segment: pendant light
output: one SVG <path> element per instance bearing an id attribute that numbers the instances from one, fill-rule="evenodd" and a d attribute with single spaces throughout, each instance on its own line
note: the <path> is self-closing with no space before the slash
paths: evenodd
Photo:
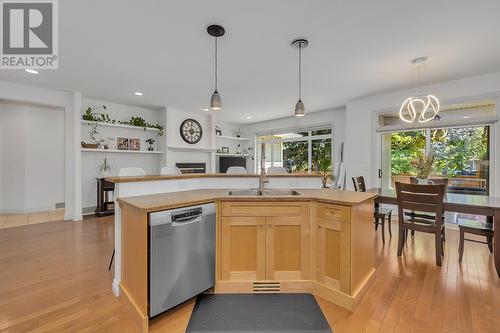
<path id="1" fill-rule="evenodd" d="M 291 42 L 292 47 L 298 48 L 298 100 L 295 106 L 295 116 L 301 117 L 305 115 L 305 106 L 301 98 L 302 86 L 302 49 L 308 46 L 308 42 L 306 39 L 296 39 Z"/>
<path id="2" fill-rule="evenodd" d="M 429 94 L 422 94 L 416 96 L 408 97 L 402 104 L 399 112 L 399 116 L 401 120 L 407 123 L 412 123 L 416 120 L 420 123 L 425 123 L 432 120 L 438 115 L 440 108 L 440 103 L 436 96 Z M 417 86 L 420 82 L 420 71 L 425 65 L 426 57 L 419 57 L 412 60 L 411 62 L 417 72 Z"/>
<path id="3" fill-rule="evenodd" d="M 215 41 L 215 46 L 214 69 L 215 73 L 214 77 L 214 81 L 215 88 L 210 100 L 210 109 L 216 111 L 222 110 L 222 103 L 221 98 L 218 92 L 218 46 L 217 41 L 218 43 L 218 38 L 224 36 L 226 30 L 222 26 L 218 25 L 211 25 L 207 27 L 207 31 L 210 36 L 214 37 Z"/>

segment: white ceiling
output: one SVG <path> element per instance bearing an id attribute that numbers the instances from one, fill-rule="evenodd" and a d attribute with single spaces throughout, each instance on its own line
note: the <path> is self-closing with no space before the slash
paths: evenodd
<path id="1" fill-rule="evenodd" d="M 205 31 L 207 24 L 218 23 L 226 27 L 226 35 L 220 41 L 220 92 L 224 106 L 221 116 L 229 122 L 252 122 L 292 115 L 297 96 L 297 52 L 288 45 L 295 37 L 307 37 L 311 43 L 303 52 L 304 85 L 303 98 L 308 113 L 341 106 L 351 99 L 411 85 L 409 59 L 423 55 L 429 57 L 424 82 L 435 82 L 500 71 L 500 0 L 467 1 L 445 0 L 408 1 L 324 0 L 305 1 L 277 0 L 240 1 L 228 0 L 139 1 L 99 0 L 59 1 L 59 69 L 42 71 L 37 76 L 21 71 L 0 71 L 0 79 L 51 88 L 82 91 L 85 96 L 138 105 L 163 106 L 198 112 L 208 104 L 213 88 L 213 40 Z M 133 91 L 143 91 L 144 97 L 134 96 Z"/>

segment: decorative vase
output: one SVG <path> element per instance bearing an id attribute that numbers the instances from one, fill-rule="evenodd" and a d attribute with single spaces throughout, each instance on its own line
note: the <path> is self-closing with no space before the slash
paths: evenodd
<path id="1" fill-rule="evenodd" d="M 152 145 L 149 145 L 148 150 L 149 151 L 154 151 L 154 149 Z"/>

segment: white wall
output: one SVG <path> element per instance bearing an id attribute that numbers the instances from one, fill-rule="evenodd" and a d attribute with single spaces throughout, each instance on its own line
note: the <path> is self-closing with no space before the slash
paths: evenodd
<path id="1" fill-rule="evenodd" d="M 8 213 L 19 213 L 49 210 L 54 209 L 56 203 L 64 202 L 65 181 L 64 176 L 65 165 L 64 154 L 64 110 L 16 103 L 2 102 L 0 106 L 0 149 L 2 153 L 0 161 L 0 178 L 2 193 L 0 204 L 0 211 Z"/>
<path id="2" fill-rule="evenodd" d="M 289 129 L 310 127 L 318 125 L 326 125 L 331 124 L 333 132 L 333 140 L 334 144 L 333 148 L 334 152 L 334 161 L 338 161 L 340 152 L 340 143 L 345 140 L 346 132 L 346 112 L 345 108 L 338 108 L 336 109 L 328 110 L 306 114 L 304 117 L 295 117 L 295 116 L 267 121 L 255 123 L 245 126 L 244 131 L 248 134 L 251 139 L 249 146 L 255 146 L 255 137 L 256 133 L 262 133 L 280 130 L 287 130 Z M 250 172 L 254 172 L 255 164 L 251 158 L 247 158 L 247 168 Z"/>
<path id="3" fill-rule="evenodd" d="M 177 163 L 206 163 L 207 167 L 207 172 L 214 172 L 211 169 L 211 156 L 209 152 L 199 151 L 177 151 L 180 149 L 195 149 L 208 150 L 212 149 L 212 125 L 210 116 L 191 112 L 187 112 L 172 108 L 167 108 L 167 145 L 174 148 L 174 150 L 168 148 L 167 157 L 167 165 L 173 166 Z M 189 144 L 184 141 L 180 134 L 180 126 L 184 120 L 189 118 L 194 119 L 199 122 L 202 128 L 202 138 L 197 144 Z"/>
<path id="4" fill-rule="evenodd" d="M 375 133 L 375 119 L 377 112 L 392 110 L 397 111 L 404 99 L 418 91 L 428 90 L 438 97 L 442 105 L 446 105 L 469 102 L 489 98 L 497 99 L 497 115 L 498 113 L 498 97 L 500 93 L 500 73 L 494 73 L 439 83 L 425 87 L 395 91 L 349 101 L 346 106 L 346 133 L 345 157 L 347 177 L 364 176 L 368 186 L 378 186 L 377 170 L 380 166 L 380 153 L 379 148 L 380 134 Z M 490 157 L 496 166 L 491 175 L 493 194 L 500 195 L 500 145 L 497 144 Z M 495 124 L 494 129 L 496 136 L 495 143 L 500 140 L 498 124 Z M 352 188 L 351 182 L 346 183 Z"/>
<path id="5" fill-rule="evenodd" d="M 115 176 L 122 167 L 138 166 L 143 168 L 147 174 L 159 174 L 160 167 L 165 165 L 164 156 L 160 154 L 137 154 L 115 153 L 83 152 L 81 159 L 82 193 L 82 205 L 84 213 L 94 212 L 96 205 L 96 177 L 98 177 L 98 167 L 106 157 L 113 168 L 111 174 Z M 161 114 L 162 110 L 156 110 L 86 98 L 82 98 L 82 115 L 87 107 L 106 106 L 107 112 L 111 119 L 124 121 L 128 121 L 131 116 L 140 116 L 151 124 L 162 123 Z M 146 131 L 139 129 L 129 129 L 98 126 L 98 138 L 110 137 L 116 139 L 117 137 L 132 138 L 137 138 L 141 140 L 141 150 L 147 150 L 148 144 L 144 141 L 149 138 L 155 139 L 158 143 L 166 138 L 156 136 L 156 132 Z M 89 136 L 90 125 L 82 124 L 81 131 L 81 140 L 89 143 L 93 143 Z"/>

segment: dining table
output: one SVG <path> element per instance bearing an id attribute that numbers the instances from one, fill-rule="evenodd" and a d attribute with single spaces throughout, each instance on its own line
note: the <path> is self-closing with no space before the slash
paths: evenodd
<path id="1" fill-rule="evenodd" d="M 451 212 L 468 214 L 486 216 L 488 220 L 493 220 L 494 236 L 494 249 L 493 247 L 494 262 L 498 277 L 500 278 L 500 197 L 467 194 L 447 193 L 443 200 L 444 212 Z M 375 204 L 386 204 L 397 205 L 396 191 L 392 188 L 373 188 L 366 191 L 378 194 L 375 200 Z"/>

